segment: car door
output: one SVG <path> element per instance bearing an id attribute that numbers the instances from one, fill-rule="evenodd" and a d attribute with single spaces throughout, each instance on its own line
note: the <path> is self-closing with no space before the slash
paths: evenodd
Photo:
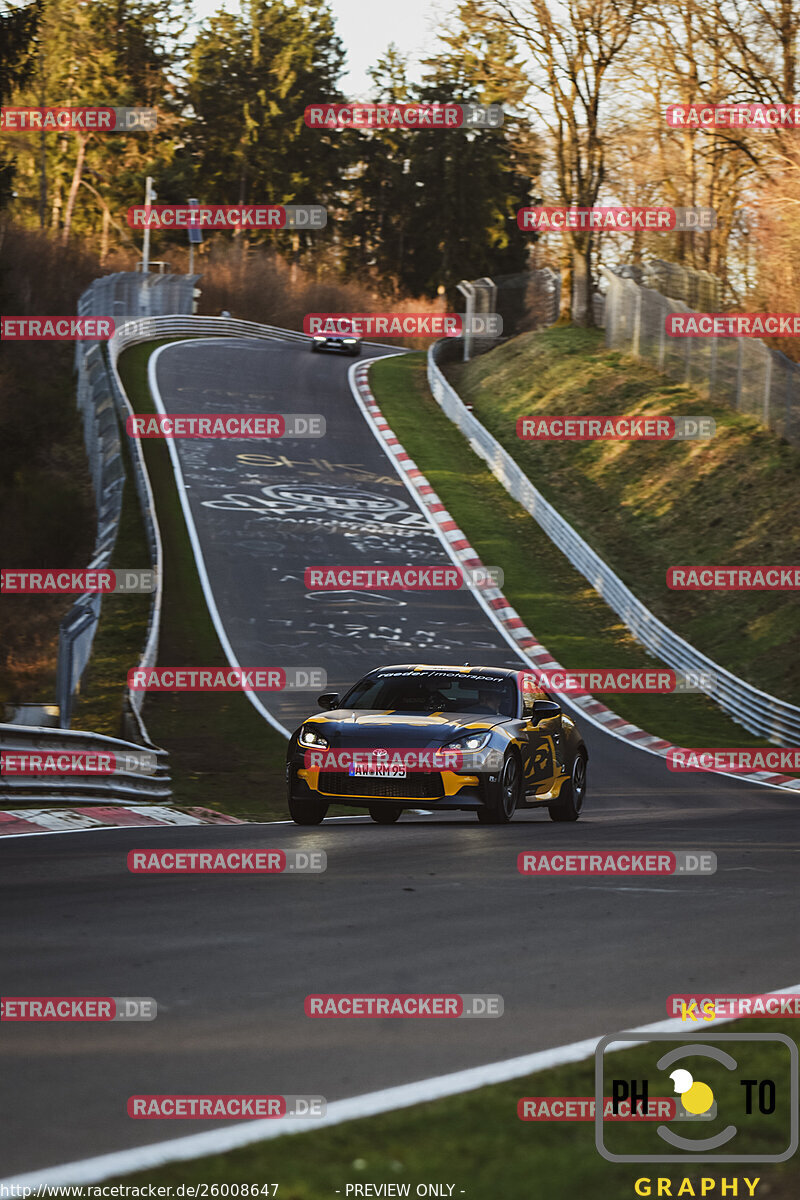
<path id="1" fill-rule="evenodd" d="M 556 779 L 562 774 L 561 765 L 564 759 L 564 743 L 560 711 L 553 715 L 542 715 L 534 711 L 536 703 L 544 699 L 545 693 L 525 690 L 522 694 L 523 698 L 522 728 L 525 788 L 526 792 L 542 792 L 550 790 Z M 552 703 L 548 697 L 545 703 Z"/>

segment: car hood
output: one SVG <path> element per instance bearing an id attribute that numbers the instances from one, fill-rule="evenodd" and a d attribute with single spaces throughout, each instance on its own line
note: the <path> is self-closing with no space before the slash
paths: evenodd
<path id="1" fill-rule="evenodd" d="M 511 719 L 505 717 L 462 713 L 422 714 L 401 714 L 390 712 L 344 710 L 340 709 L 308 719 L 303 725 L 311 725 L 328 740 L 331 747 L 426 747 L 442 745 L 467 730 L 489 730 Z"/>

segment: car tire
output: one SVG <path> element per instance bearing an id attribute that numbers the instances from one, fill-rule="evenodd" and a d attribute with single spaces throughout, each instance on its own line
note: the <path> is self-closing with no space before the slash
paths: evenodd
<path id="1" fill-rule="evenodd" d="M 306 826 L 320 824 L 324 819 L 329 807 L 328 803 L 312 796 L 304 797 L 290 797 L 288 801 L 289 812 L 292 819 L 296 824 Z"/>
<path id="2" fill-rule="evenodd" d="M 516 754 L 508 753 L 505 757 L 499 777 L 495 783 L 488 783 L 486 803 L 483 808 L 478 810 L 478 819 L 483 824 L 504 824 L 510 821 L 519 803 L 522 781 L 521 763 Z"/>
<path id="3" fill-rule="evenodd" d="M 383 804 L 369 806 L 369 814 L 372 820 L 378 824 L 387 825 L 396 823 L 402 813 L 403 809 L 401 805 L 390 805 Z"/>
<path id="4" fill-rule="evenodd" d="M 360 355 L 360 348 L 355 348 L 350 351 L 351 356 L 356 357 Z"/>
<path id="5" fill-rule="evenodd" d="M 583 808 L 586 792 L 587 770 L 587 760 L 585 754 L 578 752 L 575 757 L 570 778 L 562 786 L 557 803 L 547 807 L 551 819 L 558 822 L 577 821 Z"/>

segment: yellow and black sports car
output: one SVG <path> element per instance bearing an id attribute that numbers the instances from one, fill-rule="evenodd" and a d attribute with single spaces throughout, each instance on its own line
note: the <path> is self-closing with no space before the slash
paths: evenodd
<path id="1" fill-rule="evenodd" d="M 291 735 L 287 755 L 288 808 L 295 823 L 303 825 L 319 824 L 331 803 L 367 809 L 376 823 L 395 823 L 404 808 L 474 811 L 481 823 L 507 823 L 517 808 L 547 807 L 553 821 L 577 821 L 586 794 L 587 749 L 575 724 L 526 671 L 491 667 L 402 665 L 377 668 L 363 677 L 341 698 L 333 692 L 317 698 L 324 712 L 310 717 Z"/>

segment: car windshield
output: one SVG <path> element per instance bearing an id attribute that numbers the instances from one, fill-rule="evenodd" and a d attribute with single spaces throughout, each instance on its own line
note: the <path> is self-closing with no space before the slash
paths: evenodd
<path id="1" fill-rule="evenodd" d="M 499 676 L 481 676 L 450 672 L 405 672 L 394 674 L 384 674 L 362 680 L 354 686 L 341 702 L 342 706 L 356 709 L 389 710 L 401 713 L 452 712 L 509 717 L 516 716 L 516 687 L 513 679 Z"/>

